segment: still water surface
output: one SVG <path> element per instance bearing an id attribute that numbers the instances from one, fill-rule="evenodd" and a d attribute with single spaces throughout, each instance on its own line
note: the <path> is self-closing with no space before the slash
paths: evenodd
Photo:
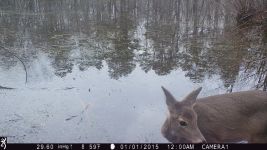
<path id="1" fill-rule="evenodd" d="M 8 142 L 100 142 L 167 142 L 160 133 L 160 129 L 168 113 L 161 86 L 164 86 L 172 92 L 178 100 L 197 87 L 203 87 L 200 97 L 233 91 L 238 91 L 258 88 L 262 90 L 266 73 L 266 26 L 261 23 L 240 28 L 236 21 L 236 12 L 223 1 L 200 0 L 196 1 L 183 0 L 177 1 L 153 1 L 149 0 L 107 1 L 94 0 L 86 1 L 79 0 L 75 1 L 69 0 L 48 1 L 44 0 L 24 1 L 0 1 L 0 104 L 0 136 L 8 136 Z"/>

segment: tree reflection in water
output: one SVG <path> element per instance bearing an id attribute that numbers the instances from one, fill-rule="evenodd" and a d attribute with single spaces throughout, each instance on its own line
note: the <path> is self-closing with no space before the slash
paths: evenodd
<path id="1" fill-rule="evenodd" d="M 146 72 L 153 70 L 158 75 L 166 75 L 177 69 L 183 70 L 186 76 L 194 82 L 202 82 L 204 78 L 219 75 L 223 82 L 225 87 L 231 91 L 238 78 L 245 83 L 255 79 L 255 88 L 262 88 L 266 91 L 267 77 L 267 55 L 266 44 L 267 40 L 266 13 L 267 6 L 266 1 L 258 0 L 248 2 L 247 0 L 238 1 L 206 0 L 145 0 L 141 1 L 135 0 L 121 1 L 113 0 L 107 1 L 103 0 L 77 1 L 61 0 L 57 1 L 35 0 L 37 1 L 16 0 L 0 1 L 0 45 L 4 47 L 21 58 L 28 68 L 40 53 L 48 54 L 56 76 L 64 77 L 71 72 L 76 64 L 82 72 L 90 67 L 102 69 L 104 60 L 108 67 L 109 76 L 114 79 L 118 79 L 131 73 L 138 64 Z M 1 49 L 1 56 L 0 63 L 1 67 L 8 70 L 19 62 Z"/>

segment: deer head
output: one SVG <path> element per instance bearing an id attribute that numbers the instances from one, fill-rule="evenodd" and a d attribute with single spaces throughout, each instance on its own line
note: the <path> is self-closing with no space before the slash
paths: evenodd
<path id="1" fill-rule="evenodd" d="M 166 103 L 168 107 L 169 113 L 169 115 L 166 120 L 162 127 L 161 131 L 164 137 L 169 141 L 173 143 L 202 143 L 207 141 L 205 139 L 198 127 L 197 122 L 197 115 L 193 108 L 194 102 L 195 104 L 196 99 L 202 88 L 201 87 L 187 95 L 181 102 L 178 102 L 174 97 L 168 90 L 163 87 L 162 88 L 166 97 Z"/>

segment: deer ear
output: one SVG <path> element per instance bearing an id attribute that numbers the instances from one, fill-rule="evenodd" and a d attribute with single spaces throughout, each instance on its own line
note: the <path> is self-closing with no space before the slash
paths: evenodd
<path id="1" fill-rule="evenodd" d="M 183 101 L 181 102 L 191 105 L 195 103 L 197 97 L 202 89 L 202 87 L 199 87 L 199 88 L 193 91 L 185 97 Z"/>
<path id="2" fill-rule="evenodd" d="M 177 102 L 172 94 L 166 89 L 162 86 L 163 87 L 161 87 L 166 97 L 166 103 L 169 107 L 174 106 Z"/>

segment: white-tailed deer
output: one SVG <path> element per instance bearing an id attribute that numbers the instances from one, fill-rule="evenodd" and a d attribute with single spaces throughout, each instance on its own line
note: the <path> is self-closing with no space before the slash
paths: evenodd
<path id="1" fill-rule="evenodd" d="M 196 99 L 202 88 L 198 88 L 197 90 L 193 91 L 182 100 L 179 103 L 170 92 L 163 87 L 162 88 L 166 97 L 166 102 L 169 111 L 169 115 L 162 127 L 161 131 L 164 137 L 169 141 L 175 143 L 200 143 L 204 142 L 213 143 L 231 143 L 243 141 L 247 141 L 249 143 L 267 143 L 267 92 L 261 91 L 246 91 L 212 96 Z"/>

